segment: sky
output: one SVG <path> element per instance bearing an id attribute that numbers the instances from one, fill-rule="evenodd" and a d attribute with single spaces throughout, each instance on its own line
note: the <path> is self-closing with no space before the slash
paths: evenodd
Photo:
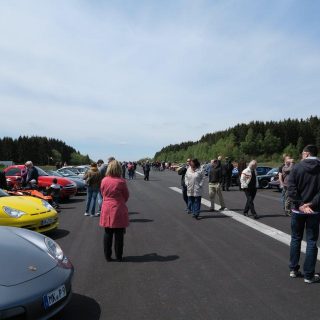
<path id="1" fill-rule="evenodd" d="M 64 0 L 48 1 L 44 0 L 0 0 L 0 137 L 7 136 L 15 138 L 21 135 L 35 135 L 61 139 L 71 146 L 95 160 L 114 156 L 120 160 L 135 160 L 152 156 L 164 146 L 199 139 L 206 133 L 227 129 L 239 123 L 248 123 L 254 120 L 281 120 L 289 118 L 306 118 L 320 115 L 320 5 L 320 1 L 280 0 L 145 0 L 138 1 Z"/>

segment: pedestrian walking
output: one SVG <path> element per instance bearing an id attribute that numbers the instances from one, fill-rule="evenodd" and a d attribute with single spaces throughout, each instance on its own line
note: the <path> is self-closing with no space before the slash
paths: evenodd
<path id="1" fill-rule="evenodd" d="M 209 187 L 209 195 L 211 203 L 210 210 L 211 211 L 215 211 L 215 199 L 216 195 L 218 195 L 220 206 L 221 206 L 219 210 L 224 210 L 225 208 L 225 203 L 222 195 L 221 188 L 222 176 L 221 163 L 216 159 L 212 160 L 211 159 L 211 164 L 209 167 L 208 173 Z"/>
<path id="2" fill-rule="evenodd" d="M 191 215 L 196 219 L 200 218 L 199 217 L 201 205 L 201 199 L 204 180 L 205 175 L 204 174 L 200 167 L 200 162 L 196 159 L 190 160 L 190 166 L 187 170 L 185 177 L 185 183 L 187 187 L 188 203 L 188 210 L 193 214 Z"/>
<path id="3" fill-rule="evenodd" d="M 188 202 L 187 187 L 185 181 L 185 176 L 190 163 L 190 159 L 187 159 L 186 164 L 178 168 L 178 175 L 181 175 L 181 182 L 182 192 L 183 200 L 184 200 L 186 204 L 186 208 L 185 211 L 188 212 L 189 212 L 188 206 Z"/>
<path id="4" fill-rule="evenodd" d="M 147 160 L 143 167 L 144 175 L 144 179 L 145 181 L 149 181 L 150 165 L 149 161 Z"/>
<path id="5" fill-rule="evenodd" d="M 244 191 L 247 199 L 244 211 L 244 216 L 248 216 L 249 209 L 253 215 L 254 219 L 258 219 L 258 216 L 255 210 L 254 204 L 254 200 L 256 195 L 257 189 L 257 183 L 256 179 L 257 175 L 256 170 L 257 164 L 256 160 L 252 160 L 249 164 L 247 168 L 242 171 L 241 177 L 240 179 L 241 183 L 241 187 Z"/>
<path id="6" fill-rule="evenodd" d="M 281 166 L 279 167 L 278 172 L 278 176 L 280 185 L 281 195 L 280 199 L 284 212 L 285 210 L 285 196 L 284 181 L 282 173 L 282 170 L 288 160 L 291 158 L 290 155 L 286 154 L 283 154 L 283 162 Z"/>
<path id="7" fill-rule="evenodd" d="M 85 181 L 87 185 L 87 196 L 86 209 L 84 215 L 93 217 L 95 216 L 99 216 L 99 212 L 95 213 L 96 202 L 98 194 L 100 189 L 101 177 L 99 171 L 97 167 L 97 163 L 93 162 L 90 167 L 90 168 L 85 174 L 83 178 Z"/>
<path id="8" fill-rule="evenodd" d="M 127 164 L 124 160 L 121 164 L 122 170 L 122 178 L 125 179 L 126 177 L 126 168 Z"/>
<path id="9" fill-rule="evenodd" d="M 134 177 L 134 166 L 132 162 L 129 162 L 127 166 L 129 180 L 132 180 Z"/>
<path id="10" fill-rule="evenodd" d="M 288 183 L 288 190 L 289 196 L 292 201 L 293 207 L 291 221 L 290 265 L 289 263 L 290 273 L 290 277 L 295 278 L 302 276 L 299 264 L 301 249 L 301 243 L 304 233 L 306 229 L 306 238 L 307 246 L 303 269 L 304 273 L 304 283 L 310 283 L 319 282 L 320 278 L 319 274 L 315 274 L 315 268 L 318 250 L 317 243 L 319 235 L 320 195 L 320 160 L 317 158 L 318 150 L 315 145 L 308 145 L 303 149 L 302 156 L 302 161 L 294 166 L 289 176 Z"/>
<path id="11" fill-rule="evenodd" d="M 113 237 L 114 239 L 114 249 L 117 261 L 122 261 L 125 231 L 129 224 L 128 207 L 127 209 L 126 203 L 129 197 L 129 193 L 125 179 L 121 178 L 122 170 L 120 163 L 115 160 L 109 163 L 106 176 L 102 181 L 101 186 L 101 192 L 103 197 L 103 201 L 100 219 L 100 226 L 104 228 L 105 231 L 104 236 L 104 253 L 107 261 L 112 261 L 112 251 Z"/>

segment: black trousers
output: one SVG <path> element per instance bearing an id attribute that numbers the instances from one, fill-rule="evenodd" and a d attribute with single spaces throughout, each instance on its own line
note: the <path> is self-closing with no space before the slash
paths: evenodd
<path id="1" fill-rule="evenodd" d="M 185 185 L 183 186 L 182 187 L 182 193 L 183 199 L 185 202 L 188 207 L 188 201 L 187 190 L 187 186 Z"/>
<path id="2" fill-rule="evenodd" d="M 125 228 L 105 228 L 104 241 L 104 251 L 105 257 L 106 259 L 110 259 L 112 255 L 112 250 L 113 238 L 114 236 L 114 248 L 115 254 L 117 259 L 122 259 L 123 252 L 124 238 Z"/>
<path id="3" fill-rule="evenodd" d="M 249 209 L 253 215 L 255 215 L 257 214 L 255 210 L 254 204 L 253 200 L 254 201 L 257 191 L 258 190 L 256 188 L 252 189 L 245 188 L 247 189 L 244 189 L 245 194 L 247 199 L 244 211 L 244 213 L 248 213 Z"/>
<path id="4" fill-rule="evenodd" d="M 144 176 L 144 180 L 149 181 L 149 171 L 145 171 Z"/>

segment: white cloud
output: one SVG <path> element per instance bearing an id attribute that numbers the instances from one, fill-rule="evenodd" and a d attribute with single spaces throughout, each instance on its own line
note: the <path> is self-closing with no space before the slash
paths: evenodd
<path id="1" fill-rule="evenodd" d="M 242 7 L 235 1 L 198 2 L 186 1 L 167 3 L 149 2 L 141 3 L 134 8 L 124 7 L 117 3 L 93 3 L 73 1 L 64 2 L 12 1 L 0 4 L 0 107 L 2 115 L 19 123 L 18 128 L 4 122 L 0 133 L 13 136 L 21 134 L 38 134 L 60 138 L 85 153 L 99 158 L 99 150 L 109 146 L 124 157 L 151 155 L 166 144 L 198 139 L 205 133 L 227 128 L 242 121 L 281 119 L 285 117 L 304 117 L 318 113 L 320 76 L 319 42 L 300 33 L 292 32 L 296 27 L 290 25 L 290 10 L 296 1 L 264 2 L 244 1 Z M 304 32 L 309 33 L 308 27 L 304 25 Z"/>

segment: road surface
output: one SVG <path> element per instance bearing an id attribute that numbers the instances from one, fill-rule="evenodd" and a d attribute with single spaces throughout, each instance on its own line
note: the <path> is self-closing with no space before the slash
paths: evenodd
<path id="1" fill-rule="evenodd" d="M 318 307 L 320 284 L 305 285 L 302 279 L 289 279 L 288 261 L 289 246 L 227 215 L 209 212 L 206 206 L 202 205 L 201 219 L 197 221 L 185 212 L 181 194 L 171 188 L 180 186 L 180 176 L 173 172 L 150 172 L 150 181 L 145 181 L 139 173 L 134 181 L 127 181 L 130 193 L 128 205 L 130 216 L 130 225 L 125 236 L 124 262 L 106 262 L 103 253 L 103 229 L 99 227 L 99 218 L 84 217 L 85 197 L 79 196 L 62 205 L 59 230 L 50 235 L 60 244 L 75 266 L 73 286 L 74 295 L 71 304 L 53 319 L 91 319 L 129 320 L 229 319 L 259 319 L 320 319 Z M 257 211 L 261 217 L 258 222 L 276 229 L 290 235 L 290 219 L 282 214 L 278 192 L 270 190 L 259 190 L 255 203 Z M 232 191 L 223 193 L 227 208 L 235 215 L 243 209 L 246 196 L 235 187 L 231 187 Z M 204 199 L 208 199 L 207 187 L 205 187 Z"/>

